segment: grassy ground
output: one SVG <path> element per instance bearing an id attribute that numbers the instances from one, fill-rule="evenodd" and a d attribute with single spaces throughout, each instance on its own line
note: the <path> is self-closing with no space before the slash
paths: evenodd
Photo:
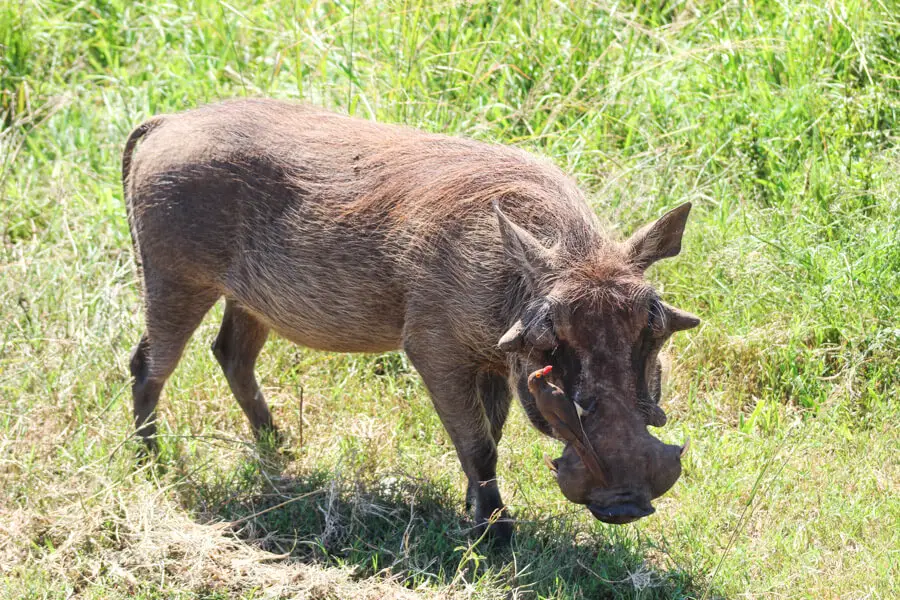
<path id="1" fill-rule="evenodd" d="M 809 2 L 679 1 L 319 2 L 176 0 L 165 2 L 2 0 L 0 12 L 0 595 L 12 598 L 220 598 L 303 597 L 650 598 L 707 597 L 892 598 L 900 594 L 900 327 L 900 6 L 894 0 Z M 458 462 L 415 373 L 402 355 L 356 356 L 313 353 L 274 338 L 264 350 L 259 372 L 279 424 L 290 434 L 286 452 L 252 446 L 246 423 L 208 349 L 221 306 L 198 331 L 161 402 L 163 452 L 156 463 L 138 463 L 131 432 L 127 358 L 143 327 L 118 176 L 122 143 L 132 127 L 150 115 L 244 94 L 307 99 L 344 112 L 520 146 L 549 157 L 583 182 L 598 213 L 622 235 L 683 200 L 695 203 L 682 255 L 650 273 L 668 300 L 702 316 L 705 325 L 673 340 L 665 441 L 694 438 L 686 473 L 650 518 L 625 527 L 604 526 L 564 500 L 540 460 L 559 446 L 530 429 L 515 408 L 501 450 L 501 486 L 521 521 L 512 549 L 496 552 L 470 537 Z"/>

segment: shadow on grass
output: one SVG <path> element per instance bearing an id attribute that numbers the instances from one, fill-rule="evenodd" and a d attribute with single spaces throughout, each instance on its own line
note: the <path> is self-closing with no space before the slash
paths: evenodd
<path id="1" fill-rule="evenodd" d="M 394 579 L 407 586 L 469 584 L 492 595 L 523 597 L 580 598 L 702 598 L 701 585 L 693 581 L 691 574 L 677 568 L 663 568 L 649 559 L 664 552 L 624 529 L 598 526 L 590 531 L 571 514 L 552 516 L 520 513 L 515 536 L 510 547 L 493 547 L 488 541 L 475 539 L 471 518 L 463 512 L 462 498 L 449 481 L 404 473 L 367 475 L 365 469 L 314 470 L 290 477 L 283 474 L 288 458 L 272 455 L 245 459 L 233 472 L 217 474 L 211 482 L 186 481 L 180 492 L 184 505 L 203 521 L 232 521 L 235 535 L 265 550 L 311 564 L 350 567 L 358 579 L 374 576 Z"/>
<path id="2" fill-rule="evenodd" d="M 524 597 L 583 598 L 701 598 L 704 590 L 687 572 L 673 567 L 663 568 L 649 558 L 665 553 L 627 530 L 600 526 L 588 533 L 573 513 L 553 516 L 519 513 L 514 541 L 507 547 L 495 547 L 487 540 L 476 539 L 471 519 L 463 510 L 463 499 L 449 481 L 404 473 L 367 475 L 365 469 L 312 470 L 292 477 L 283 474 L 288 458 L 271 455 L 244 460 L 234 472 L 217 476 L 213 482 L 192 481 L 179 490 L 184 505 L 203 521 L 232 521 L 235 535 L 265 550 L 314 565 L 351 567 L 358 579 L 375 576 L 393 579 L 413 589 L 422 585 L 472 585 L 493 595 Z M 708 598 L 722 598 L 715 591 Z"/>

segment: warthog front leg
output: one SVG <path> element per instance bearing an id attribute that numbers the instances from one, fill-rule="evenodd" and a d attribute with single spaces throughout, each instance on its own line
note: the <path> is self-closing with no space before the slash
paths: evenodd
<path id="1" fill-rule="evenodd" d="M 480 401 L 490 424 L 492 436 L 496 445 L 498 445 L 502 436 L 502 430 L 509 412 L 511 397 L 509 386 L 507 380 L 497 373 L 489 372 L 480 372 L 476 380 L 476 390 Z M 470 510 L 476 503 L 480 485 L 476 481 L 474 485 L 470 483 L 467 490 L 466 501 L 466 511 Z"/>
<path id="2" fill-rule="evenodd" d="M 424 381 L 443 424 L 450 435 L 467 478 L 469 494 L 474 497 L 476 529 L 478 535 L 485 530 L 492 516 L 500 519 L 491 526 L 490 533 L 499 541 L 508 541 L 512 533 L 512 525 L 501 498 L 496 477 L 497 449 L 491 421 L 478 389 L 479 373 L 462 349 L 446 347 L 446 338 L 433 331 L 422 335 L 408 336 L 404 343 L 404 348 Z M 491 411 L 496 421 L 502 421 L 499 414 L 506 411 L 495 409 Z"/>
<path id="3" fill-rule="evenodd" d="M 495 444 L 499 444 L 502 434 L 502 430 L 508 415 L 511 402 L 511 394 L 508 380 L 498 373 L 484 371 L 479 373 L 476 383 L 478 395 L 490 423 L 491 431 Z"/>

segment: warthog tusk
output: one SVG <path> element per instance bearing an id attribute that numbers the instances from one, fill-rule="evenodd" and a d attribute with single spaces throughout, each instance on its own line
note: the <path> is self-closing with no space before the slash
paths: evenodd
<path id="1" fill-rule="evenodd" d="M 682 446 L 680 453 L 680 457 L 682 458 L 686 455 L 690 448 L 690 437 L 686 438 L 685 442 Z"/>
<path id="2" fill-rule="evenodd" d="M 549 455 L 545 453 L 543 456 L 544 461 L 549 470 L 554 474 L 554 476 L 558 475 L 558 469 L 553 463 Z"/>
<path id="3" fill-rule="evenodd" d="M 575 408 L 579 418 L 582 419 L 587 412 L 578 402 L 573 401 Z"/>

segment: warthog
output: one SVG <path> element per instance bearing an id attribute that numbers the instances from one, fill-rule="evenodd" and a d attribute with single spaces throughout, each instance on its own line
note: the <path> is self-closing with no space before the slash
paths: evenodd
<path id="1" fill-rule="evenodd" d="M 424 381 L 466 473 L 478 529 L 505 513 L 496 478 L 497 447 L 515 389 L 527 416 L 539 431 L 565 441 L 564 454 L 550 465 L 566 498 L 587 506 L 600 521 L 623 524 L 654 512 L 650 501 L 667 491 L 679 477 L 681 447 L 663 444 L 648 432 L 647 425 L 661 426 L 659 350 L 673 332 L 697 326 L 698 318 L 663 303 L 642 276 L 652 262 L 678 254 L 690 204 L 681 205 L 621 243 L 606 237 L 577 187 L 558 168 L 517 149 L 360 120 L 293 103 L 257 99 L 234 101 L 148 120 L 129 135 L 123 157 L 123 179 L 134 250 L 145 293 L 146 330 L 132 354 L 134 417 L 139 432 L 152 447 L 155 409 L 163 386 L 200 320 L 222 295 L 226 299 L 223 322 L 212 349 L 255 433 L 274 428 L 272 418 L 254 375 L 254 364 L 270 330 L 308 348 L 347 352 L 381 352 L 403 348 Z M 545 379 L 556 394 L 539 403 L 528 389 L 528 374 L 549 364 Z M 512 532 L 508 518 L 492 524 L 492 533 L 504 539 Z"/>

